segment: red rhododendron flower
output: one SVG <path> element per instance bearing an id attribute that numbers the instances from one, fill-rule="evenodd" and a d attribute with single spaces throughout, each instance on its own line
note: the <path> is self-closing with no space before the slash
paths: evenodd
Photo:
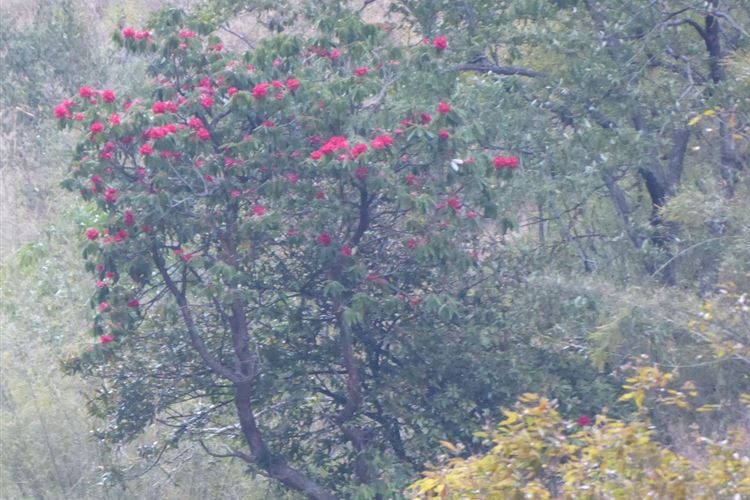
<path id="1" fill-rule="evenodd" d="M 406 183 L 409 185 L 414 185 L 416 182 L 417 177 L 413 174 L 408 174 L 406 177 Z"/>
<path id="2" fill-rule="evenodd" d="M 115 101 L 116 99 L 116 95 L 114 91 L 109 89 L 107 89 L 102 91 L 102 96 L 103 100 L 107 103 L 111 103 Z"/>
<path id="3" fill-rule="evenodd" d="M 200 101 L 201 105 L 204 109 L 209 109 L 212 107 L 213 103 L 213 99 L 211 96 L 205 95 L 207 96 L 202 97 Z"/>
<path id="4" fill-rule="evenodd" d="M 63 104 L 60 104 L 54 108 L 54 116 L 58 119 L 62 119 L 67 117 L 69 118 L 70 117 L 70 113 L 68 109 L 68 107 Z"/>
<path id="5" fill-rule="evenodd" d="M 89 98 L 95 95 L 95 93 L 93 89 L 89 87 L 85 86 L 79 88 L 79 96 L 83 98 Z"/>
<path id="6" fill-rule="evenodd" d="M 196 133 L 197 137 L 201 140 L 206 140 L 210 139 L 210 132 L 205 128 L 202 127 L 198 129 Z"/>
<path id="7" fill-rule="evenodd" d="M 374 138 L 370 143 L 372 148 L 378 150 L 383 149 L 393 144 L 393 138 L 388 135 L 382 135 Z"/>
<path id="8" fill-rule="evenodd" d="M 591 425 L 591 419 L 589 416 L 585 415 L 581 415 L 577 420 L 577 424 L 582 427 Z"/>
<path id="9" fill-rule="evenodd" d="M 447 47 L 447 39 L 443 36 L 437 36 L 433 41 L 433 45 L 437 50 L 441 51 L 446 49 Z"/>
<path id="10" fill-rule="evenodd" d="M 267 210 L 265 206 L 261 205 L 255 205 L 252 209 L 254 215 L 261 216 L 265 214 Z"/>
<path id="11" fill-rule="evenodd" d="M 440 102 L 437 106 L 437 112 L 439 113 L 446 114 L 450 112 L 451 110 L 451 105 L 445 102 Z"/>
<path id="12" fill-rule="evenodd" d="M 136 31 L 131 27 L 127 27 L 122 30 L 121 34 L 122 34 L 123 38 L 128 39 L 136 38 L 135 37 Z"/>
<path id="13" fill-rule="evenodd" d="M 314 160 L 319 160 L 323 155 L 323 153 L 321 151 L 317 150 L 310 154 L 310 157 Z"/>
<path id="14" fill-rule="evenodd" d="M 355 175 L 357 179 L 364 180 L 368 177 L 369 173 L 369 171 L 368 167 L 358 167 L 355 171 Z"/>
<path id="15" fill-rule="evenodd" d="M 96 282 L 96 287 L 99 289 L 103 289 L 107 287 L 107 284 L 103 281 L 100 280 Z"/>
<path id="16" fill-rule="evenodd" d="M 102 302 L 98 305 L 98 309 L 100 312 L 104 312 L 109 310 L 111 307 L 109 303 L 105 301 L 103 302 Z"/>
<path id="17" fill-rule="evenodd" d="M 114 341 L 114 337 L 111 335 L 101 335 L 100 337 L 100 341 L 102 344 L 106 344 L 110 343 Z"/>
<path id="18" fill-rule="evenodd" d="M 116 203 L 118 190 L 115 188 L 107 188 L 105 191 L 105 200 L 109 203 L 113 204 Z"/>
<path id="19" fill-rule="evenodd" d="M 445 140 L 449 139 L 450 138 L 450 134 L 447 130 L 443 129 L 441 129 L 438 133 L 439 138 Z"/>
<path id="20" fill-rule="evenodd" d="M 409 249 L 413 249 L 416 247 L 418 243 L 416 239 L 409 239 L 406 244 Z"/>
<path id="21" fill-rule="evenodd" d="M 127 303 L 127 306 L 134 309 L 139 307 L 140 305 L 139 300 L 136 298 L 132 298 L 134 299 L 130 299 Z"/>
<path id="22" fill-rule="evenodd" d="M 461 207 L 461 203 L 459 199 L 455 197 L 452 197 L 447 200 L 446 201 L 447 205 L 451 207 L 454 210 L 459 210 Z"/>
<path id="23" fill-rule="evenodd" d="M 195 38 L 196 34 L 194 31 L 192 31 L 185 29 L 180 29 L 178 33 L 179 38 L 186 39 L 191 38 Z"/>
<path id="24" fill-rule="evenodd" d="M 96 134 L 100 133 L 104 131 L 104 125 L 100 122 L 96 121 L 91 123 L 90 127 L 90 131 L 92 136 Z"/>
<path id="25" fill-rule="evenodd" d="M 366 75 L 368 71 L 369 70 L 365 67 L 358 67 L 354 69 L 354 75 L 358 77 L 362 77 Z"/>
<path id="26" fill-rule="evenodd" d="M 331 154 L 337 151 L 344 149 L 348 149 L 349 147 L 348 143 L 345 137 L 341 136 L 332 136 L 328 141 L 319 148 L 319 151 L 324 154 Z"/>
<path id="27" fill-rule="evenodd" d="M 135 216 L 133 211 L 129 209 L 125 211 L 123 217 L 124 224 L 129 227 L 133 226 L 135 223 Z"/>
<path id="28" fill-rule="evenodd" d="M 165 112 L 166 112 L 166 103 L 161 101 L 157 101 L 153 103 L 152 108 L 152 112 L 155 114 L 161 114 Z"/>
<path id="29" fill-rule="evenodd" d="M 201 119 L 196 117 L 192 117 L 188 119 L 187 123 L 190 128 L 197 129 L 201 128 L 203 125 L 203 123 Z"/>
<path id="30" fill-rule="evenodd" d="M 300 83 L 298 80 L 291 78 L 293 79 L 288 79 L 286 83 L 286 87 L 291 91 L 293 92 L 299 89 L 300 87 Z"/>
<path id="31" fill-rule="evenodd" d="M 153 147 L 149 144 L 146 143 L 141 146 L 139 151 L 141 155 L 146 156 L 150 156 L 153 152 Z"/>
<path id="32" fill-rule="evenodd" d="M 95 228 L 88 228 L 86 231 L 86 235 L 87 239 L 93 241 L 97 239 L 100 235 L 99 231 Z"/>
<path id="33" fill-rule="evenodd" d="M 117 126 L 121 124 L 121 121 L 119 116 L 117 113 L 113 113 L 115 114 L 110 115 L 109 120 L 108 120 L 110 125 L 113 126 Z"/>
<path id="34" fill-rule="evenodd" d="M 138 31 L 140 32 L 135 32 L 134 37 L 137 40 L 142 40 L 146 39 L 150 36 L 150 32 L 146 31 Z"/>
<path id="35" fill-rule="evenodd" d="M 333 49 L 330 53 L 329 57 L 333 62 L 341 56 L 341 52 L 337 49 Z"/>
<path id="36" fill-rule="evenodd" d="M 321 191 L 318 191 L 315 196 L 315 198 L 319 200 L 321 199 L 325 199 L 326 197 L 326 196 L 325 192 Z"/>
<path id="37" fill-rule="evenodd" d="M 231 97 L 238 92 L 238 89 L 235 87 L 229 87 L 227 90 L 227 94 L 230 98 Z"/>
<path id="38" fill-rule="evenodd" d="M 518 167 L 518 158 L 515 156 L 507 156 L 509 157 L 502 156 L 498 156 L 494 158 L 493 163 L 495 169 L 499 169 L 508 168 L 514 169 Z"/>
<path id="39" fill-rule="evenodd" d="M 420 113 L 420 120 L 421 124 L 426 125 L 432 122 L 432 116 L 428 113 Z"/>
<path id="40" fill-rule="evenodd" d="M 318 236 L 318 241 L 321 245 L 325 246 L 329 246 L 331 244 L 332 240 L 331 236 L 328 233 L 324 232 Z"/>
<path id="41" fill-rule="evenodd" d="M 353 147 L 351 151 L 352 155 L 355 159 L 363 153 L 367 151 L 367 145 L 363 143 L 359 143 Z"/>
<path id="42" fill-rule="evenodd" d="M 298 182 L 299 178 L 297 174 L 291 173 L 286 176 L 286 177 L 289 182 L 294 183 Z"/>
<path id="43" fill-rule="evenodd" d="M 115 234 L 113 238 L 116 243 L 119 243 L 123 241 L 128 238 L 129 234 L 125 229 L 121 229 Z"/>
<path id="44" fill-rule="evenodd" d="M 348 256 L 347 257 L 352 255 L 352 251 L 351 247 L 345 245 L 341 247 L 340 250 L 341 255 L 346 256 Z"/>
<path id="45" fill-rule="evenodd" d="M 255 85 L 251 93 L 255 99 L 260 99 L 267 95 L 269 85 L 268 83 L 260 83 Z"/>
<path id="46" fill-rule="evenodd" d="M 262 126 L 267 128 L 271 128 L 275 127 L 275 123 L 271 120 L 264 120 L 261 124 Z"/>

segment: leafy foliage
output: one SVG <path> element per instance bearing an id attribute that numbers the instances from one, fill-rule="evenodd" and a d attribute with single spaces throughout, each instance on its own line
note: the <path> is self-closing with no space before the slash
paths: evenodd
<path id="1" fill-rule="evenodd" d="M 639 412 L 633 420 L 623 421 L 599 415 L 593 420 L 584 415 L 576 421 L 563 420 L 557 411 L 555 402 L 534 394 L 524 394 L 514 410 L 504 410 L 505 418 L 492 433 L 478 433 L 491 442 L 491 450 L 485 454 L 466 458 L 451 458 L 446 466 L 425 473 L 425 477 L 412 484 L 411 490 L 415 498 L 567 498 L 573 497 L 598 498 L 641 497 L 720 498 L 750 494 L 750 459 L 747 455 L 748 434 L 737 428 L 727 440 L 717 441 L 702 437 L 697 441 L 702 457 L 698 463 L 671 450 L 656 440 L 654 430 L 645 412 Z M 671 374 L 661 374 L 658 369 L 643 367 L 631 381 L 631 385 L 621 399 L 635 401 L 640 409 L 644 408 L 643 399 L 648 391 L 668 392 L 662 403 L 684 406 L 689 395 L 677 390 L 667 389 Z M 454 453 L 461 452 L 459 448 L 447 442 L 443 445 Z"/>

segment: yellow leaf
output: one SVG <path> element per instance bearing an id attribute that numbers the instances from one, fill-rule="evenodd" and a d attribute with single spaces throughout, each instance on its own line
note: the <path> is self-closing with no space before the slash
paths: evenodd
<path id="1" fill-rule="evenodd" d="M 702 116 L 700 115 L 694 117 L 688 121 L 688 126 L 693 126 L 697 124 L 702 118 Z"/>
<path id="2" fill-rule="evenodd" d="M 715 411 L 719 409 L 721 405 L 713 404 L 705 404 L 695 410 L 698 412 L 705 413 Z"/>
<path id="3" fill-rule="evenodd" d="M 508 425 L 512 424 L 517 421 L 520 417 L 521 416 L 517 413 L 509 410 L 503 410 L 503 414 L 506 415 L 507 418 L 501 422 L 500 421 L 500 425 Z"/>
<path id="4" fill-rule="evenodd" d="M 710 109 L 703 112 L 702 115 L 708 117 L 715 116 L 717 111 Z"/>
<path id="5" fill-rule="evenodd" d="M 639 391 L 636 395 L 635 400 L 636 404 L 639 409 L 643 407 L 643 403 L 645 398 L 645 393 Z"/>
<path id="6" fill-rule="evenodd" d="M 451 443 L 447 441 L 440 441 L 440 444 L 454 453 L 459 453 L 460 451 L 456 446 Z"/>

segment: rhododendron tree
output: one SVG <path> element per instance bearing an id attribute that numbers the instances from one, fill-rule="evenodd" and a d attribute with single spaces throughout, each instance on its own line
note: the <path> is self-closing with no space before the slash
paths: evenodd
<path id="1" fill-rule="evenodd" d="M 477 341 L 478 326 L 492 320 L 476 286 L 487 280 L 493 266 L 482 264 L 493 243 L 484 230 L 498 215 L 497 204 L 518 161 L 496 160 L 509 151 L 479 146 L 479 132 L 462 118 L 473 111 L 451 100 L 456 84 L 441 73 L 438 55 L 431 45 L 406 48 L 391 45 L 378 28 L 354 18 L 341 19 L 313 41 L 292 37 L 269 38 L 248 54 L 225 51 L 206 26 L 174 9 L 159 15 L 147 29 L 126 28 L 115 35 L 116 43 L 151 60 L 152 78 L 138 95 L 125 96 L 86 87 L 53 110 L 61 125 L 83 131 L 66 185 L 100 207 L 102 224 L 82 233 L 88 269 L 92 272 L 95 345 L 68 363 L 69 368 L 106 379 L 91 401 L 92 413 L 109 419 L 99 435 L 113 441 L 127 441 L 155 422 L 174 431 L 164 446 L 197 439 L 209 454 L 245 461 L 256 470 L 312 498 L 334 498 L 356 493 L 389 496 L 388 484 L 404 480 L 404 473 L 428 458 L 424 453 L 437 435 L 459 438 L 467 432 L 465 410 L 478 417 L 497 402 L 482 389 L 482 377 L 496 383 L 502 369 L 463 370 L 484 359 L 489 367 L 503 356 Z M 444 51 L 447 40 L 438 37 L 434 47 Z M 460 379 L 465 385 L 460 392 L 453 383 Z"/>

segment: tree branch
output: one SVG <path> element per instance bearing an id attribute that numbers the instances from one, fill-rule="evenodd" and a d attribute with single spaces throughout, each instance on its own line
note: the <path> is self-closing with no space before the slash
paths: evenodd
<path id="1" fill-rule="evenodd" d="M 191 311 L 186 298 L 185 294 L 181 293 L 168 271 L 164 260 L 156 248 L 152 248 L 152 256 L 159 271 L 168 288 L 174 297 L 179 307 L 192 344 L 203 360 L 211 370 L 236 384 L 246 379 L 224 365 L 210 353 L 207 347 L 198 333 Z"/>
<path id="2" fill-rule="evenodd" d="M 546 74 L 529 69 L 513 66 L 502 66 L 496 65 L 488 61 L 485 61 L 477 63 L 466 63 L 454 66 L 446 70 L 452 72 L 461 71 L 465 71 L 483 73 L 492 73 L 505 76 L 512 76 L 516 75 L 521 76 L 525 76 L 531 78 L 545 78 Z"/>

